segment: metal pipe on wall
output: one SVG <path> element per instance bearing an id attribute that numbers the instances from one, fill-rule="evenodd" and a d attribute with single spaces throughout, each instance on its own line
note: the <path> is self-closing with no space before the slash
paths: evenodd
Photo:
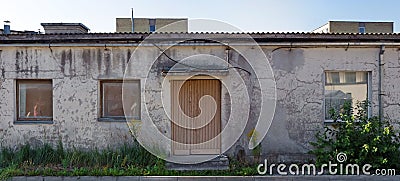
<path id="1" fill-rule="evenodd" d="M 380 47 L 378 59 L 378 106 L 379 108 L 378 113 L 378 117 L 381 122 L 383 115 L 382 97 L 383 93 L 382 92 L 382 67 L 384 64 L 383 62 L 382 64 L 383 58 L 383 56 L 385 51 L 385 47 L 386 46 L 382 45 Z"/>

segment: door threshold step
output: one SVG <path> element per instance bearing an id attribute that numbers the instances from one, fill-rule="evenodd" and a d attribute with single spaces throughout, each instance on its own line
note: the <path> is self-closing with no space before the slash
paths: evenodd
<path id="1" fill-rule="evenodd" d="M 189 170 L 228 170 L 229 168 L 229 161 L 228 157 L 224 156 L 225 155 L 221 155 L 211 160 L 205 162 L 194 164 L 183 164 L 168 162 L 166 164 L 167 169 L 170 170 L 182 170 L 180 171 Z M 188 159 L 190 159 L 190 156 L 187 156 Z"/>

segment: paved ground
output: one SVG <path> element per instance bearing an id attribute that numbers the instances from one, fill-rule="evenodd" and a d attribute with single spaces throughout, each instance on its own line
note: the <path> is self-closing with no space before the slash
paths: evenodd
<path id="1" fill-rule="evenodd" d="M 280 180 L 303 180 L 324 181 L 328 180 L 341 181 L 347 180 L 368 181 L 379 181 L 400 180 L 400 176 L 253 176 L 249 177 L 231 176 L 203 176 L 199 177 L 187 176 L 130 176 L 114 177 L 110 176 L 100 177 L 89 176 L 73 177 L 44 177 L 38 176 L 36 177 L 14 177 L 8 180 L 13 181 L 95 181 L 99 180 L 106 181 L 159 181 L 157 180 L 166 181 L 190 181 L 194 180 L 217 181 L 252 181 L 271 180 L 275 181 Z"/>

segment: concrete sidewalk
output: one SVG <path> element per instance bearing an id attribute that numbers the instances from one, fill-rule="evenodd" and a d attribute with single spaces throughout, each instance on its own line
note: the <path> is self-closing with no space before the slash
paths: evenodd
<path id="1" fill-rule="evenodd" d="M 400 180 L 400 176 L 368 176 L 362 175 L 364 176 L 250 176 L 246 177 L 240 176 L 118 176 L 120 177 L 108 176 L 99 177 L 93 176 L 64 177 L 58 177 L 48 176 L 44 177 L 40 176 L 30 177 L 21 176 L 17 177 L 12 177 L 9 181 L 95 181 L 99 180 L 106 181 L 159 181 L 157 180 L 166 181 L 190 181 L 195 180 L 216 181 L 250 181 L 273 180 L 273 181 L 280 180 L 304 180 L 323 181 L 330 180 L 341 181 L 346 180 L 369 181 L 381 181 Z"/>

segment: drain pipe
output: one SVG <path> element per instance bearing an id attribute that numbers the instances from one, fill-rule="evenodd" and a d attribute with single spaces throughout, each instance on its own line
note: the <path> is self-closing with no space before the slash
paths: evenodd
<path id="1" fill-rule="evenodd" d="M 384 57 L 383 57 L 385 50 L 385 46 L 383 45 L 381 45 L 380 48 L 378 60 L 378 107 L 379 105 L 378 116 L 379 120 L 382 121 L 383 113 L 382 99 L 382 95 L 385 95 L 382 92 L 382 68 L 384 64 L 385 63 L 382 63 Z"/>

